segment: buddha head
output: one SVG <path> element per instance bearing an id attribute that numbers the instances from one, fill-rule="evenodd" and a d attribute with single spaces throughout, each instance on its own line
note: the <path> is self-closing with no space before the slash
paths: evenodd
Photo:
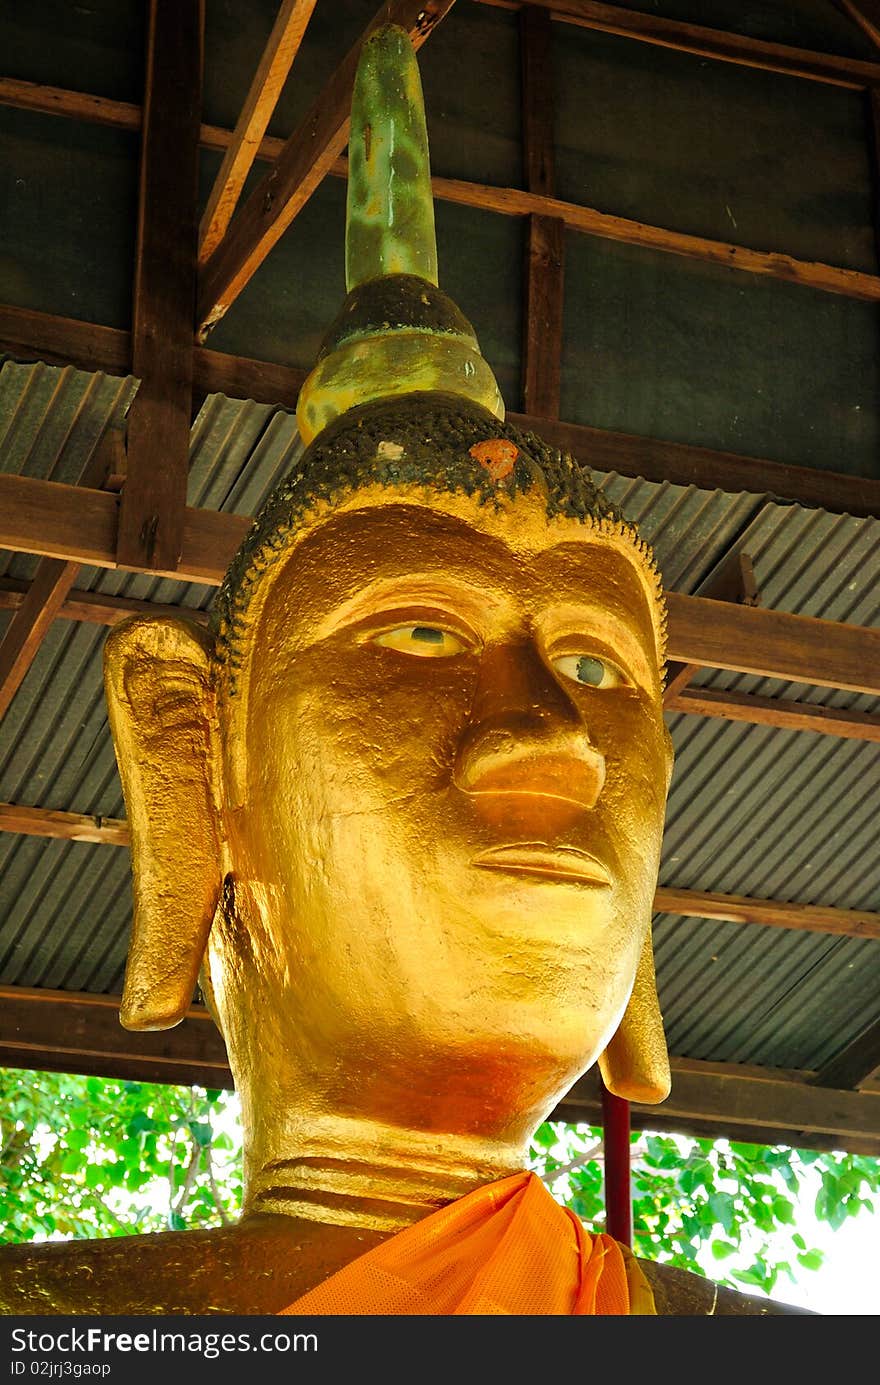
<path id="1" fill-rule="evenodd" d="M 135 916 L 121 1019 L 131 1028 L 167 1028 L 183 1018 L 197 981 L 221 1028 L 254 1145 L 289 1112 L 408 1128 L 427 1141 L 450 1133 L 517 1154 L 574 1080 L 598 1059 L 611 1090 L 638 1100 L 663 1099 L 669 1072 L 653 978 L 651 919 L 672 753 L 661 710 L 665 606 L 647 545 L 571 458 L 505 424 L 499 394 L 469 324 L 437 288 L 426 245 L 427 159 L 419 198 L 403 178 L 418 254 L 364 228 L 372 188 L 396 186 L 382 164 L 389 103 L 403 102 L 393 157 L 410 159 L 425 134 L 417 72 L 405 34 L 381 30 L 362 58 L 353 119 L 349 217 L 349 296 L 299 401 L 300 429 L 308 445 L 294 472 L 268 500 L 229 569 L 207 631 L 183 619 L 136 617 L 110 633 L 105 662 L 108 702 L 132 834 Z M 398 204 L 384 219 L 397 236 L 406 220 Z"/>

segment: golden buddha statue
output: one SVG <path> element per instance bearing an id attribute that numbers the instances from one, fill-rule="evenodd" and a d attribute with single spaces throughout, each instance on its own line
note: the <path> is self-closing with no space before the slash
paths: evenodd
<path id="1" fill-rule="evenodd" d="M 505 425 L 498 391 L 468 323 L 438 288 L 418 69 L 403 31 L 383 29 L 366 45 L 356 88 L 350 157 L 348 297 L 298 404 L 307 453 L 263 509 L 225 578 L 209 633 L 181 618 L 137 617 L 111 631 L 106 644 L 106 692 L 131 829 L 135 910 L 121 1021 L 134 1030 L 171 1027 L 185 1015 L 197 980 L 223 1034 L 242 1107 L 246 1195 L 243 1217 L 234 1227 L 5 1249 L 0 1256 L 0 1308 L 11 1313 L 545 1312 L 761 1313 L 783 1311 L 679 1270 L 640 1262 L 586 1232 L 524 1173 L 530 1137 L 581 1073 L 598 1060 L 608 1087 L 638 1101 L 663 1100 L 670 1078 L 653 975 L 651 920 L 672 755 L 662 713 L 664 601 L 649 549 L 570 458 Z M 482 1276 L 487 1240 L 514 1210 L 531 1222 L 517 1297 L 507 1300 Z M 450 1300 L 444 1284 L 468 1271 Z"/>

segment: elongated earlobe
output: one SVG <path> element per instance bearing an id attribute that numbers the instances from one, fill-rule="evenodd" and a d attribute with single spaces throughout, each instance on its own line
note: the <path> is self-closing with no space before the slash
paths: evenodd
<path id="1" fill-rule="evenodd" d="M 219 828 L 214 777 L 216 739 L 210 639 L 201 627 L 179 618 L 136 617 L 117 626 L 107 638 L 104 656 L 104 679 L 110 722 L 130 826 L 134 900 L 133 926 L 120 1017 L 125 1028 L 140 1030 L 164 1029 L 179 1023 L 189 1008 L 221 887 Z"/>
<path id="2" fill-rule="evenodd" d="M 606 1087 L 617 1096 L 639 1103 L 654 1104 L 661 1102 L 670 1094 L 671 1082 L 668 1054 L 657 992 L 654 968 L 652 934 L 649 928 L 639 961 L 633 990 L 619 1027 L 598 1060 L 601 1074 Z"/>

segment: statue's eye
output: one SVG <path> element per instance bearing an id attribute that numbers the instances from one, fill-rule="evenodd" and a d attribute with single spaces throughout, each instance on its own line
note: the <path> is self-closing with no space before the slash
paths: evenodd
<path id="1" fill-rule="evenodd" d="M 448 631 L 435 626 L 421 625 L 406 625 L 382 633 L 373 637 L 372 642 L 381 646 L 420 657 L 437 658 L 449 657 L 463 652 L 467 647 L 462 639 Z"/>
<path id="2" fill-rule="evenodd" d="M 609 689 L 624 685 L 629 681 L 620 669 L 610 661 L 592 654 L 575 654 L 557 657 L 552 661 L 554 669 L 566 677 L 587 686 L 599 689 Z"/>

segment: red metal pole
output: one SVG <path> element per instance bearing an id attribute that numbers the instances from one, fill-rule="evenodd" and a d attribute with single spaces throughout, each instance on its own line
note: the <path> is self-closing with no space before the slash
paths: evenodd
<path id="1" fill-rule="evenodd" d="M 630 1111 L 629 1102 L 611 1093 L 600 1080 L 604 1131 L 606 1230 L 614 1239 L 632 1247 L 632 1216 L 630 1138 Z"/>

